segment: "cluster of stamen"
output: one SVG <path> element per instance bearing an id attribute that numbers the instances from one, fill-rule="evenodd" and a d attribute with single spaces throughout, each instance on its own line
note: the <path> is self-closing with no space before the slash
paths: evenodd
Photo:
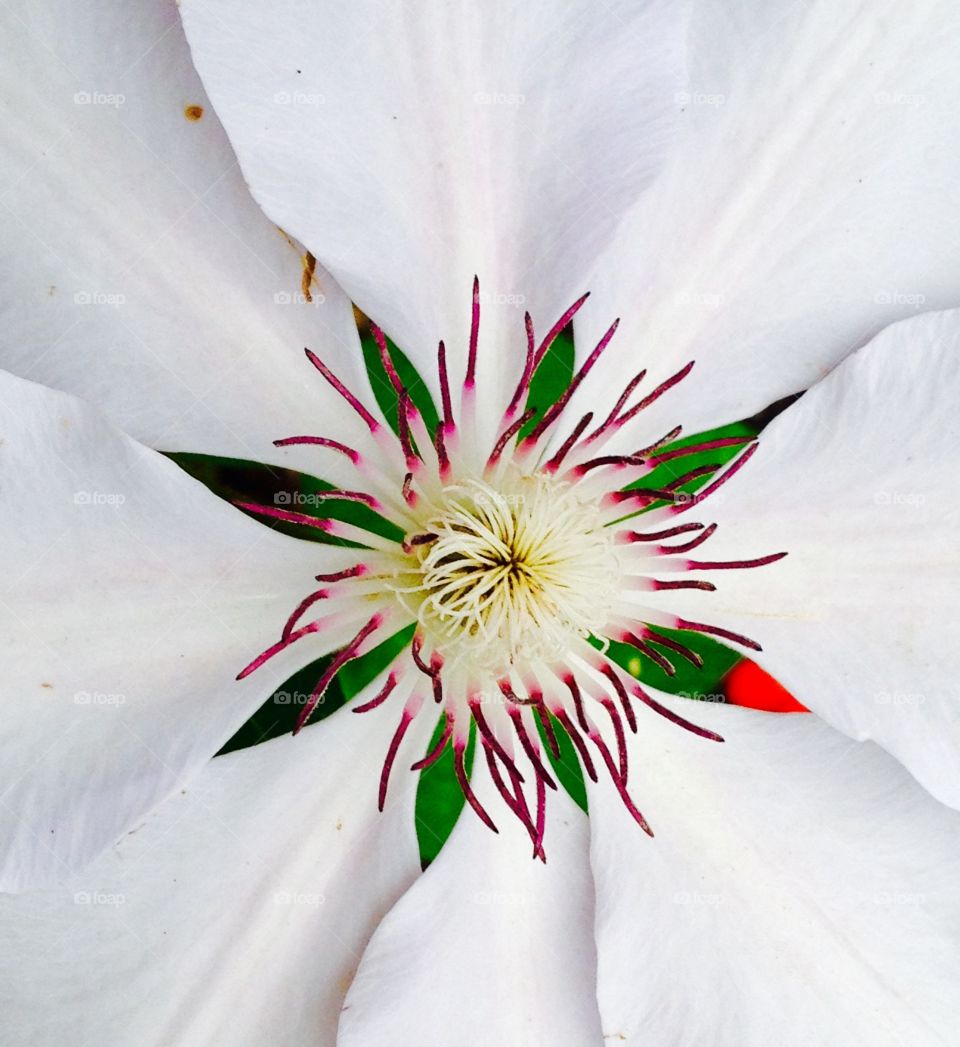
<path id="1" fill-rule="evenodd" d="M 748 437 L 719 438 L 671 451 L 680 427 L 630 454 L 602 454 L 606 441 L 689 373 L 692 363 L 632 404 L 645 372 L 635 375 L 605 419 L 594 426 L 594 412 L 584 414 L 560 443 L 555 430 L 574 393 L 608 346 L 618 325 L 614 322 L 572 379 L 567 391 L 541 414 L 528 402 L 532 375 L 587 297 L 577 300 L 538 344 L 526 315 L 527 349 L 523 371 L 488 454 L 481 453 L 476 435 L 475 378 L 480 312 L 476 280 L 467 368 L 456 419 L 443 342 L 437 351 L 443 415 L 431 433 L 393 365 L 383 333 L 373 327 L 382 363 L 399 399 L 396 436 L 308 349 L 309 361 L 356 412 L 371 435 L 372 455 L 328 437 L 293 436 L 277 445 L 309 444 L 347 457 L 358 472 L 358 489 L 331 489 L 326 498 L 361 502 L 394 522 L 405 538 L 392 541 L 345 522 L 263 505 L 240 503 L 248 512 L 314 527 L 362 546 L 352 567 L 317 577 L 322 586 L 305 597 L 286 621 L 279 639 L 242 670 L 241 678 L 295 642 L 315 633 L 343 639 L 297 720 L 297 731 L 307 723 L 339 669 L 402 628 L 414 625 L 413 642 L 384 672 L 375 695 L 353 711 L 366 713 L 389 701 L 402 709 L 380 776 L 379 806 L 383 810 L 390 772 L 405 733 L 429 697 L 443 709 L 444 725 L 437 744 L 412 769 L 428 768 L 452 744 L 456 774 L 468 804 L 494 832 L 496 825 L 471 788 L 465 753 L 474 727 L 490 774 L 506 805 L 528 830 L 535 856 L 544 860 L 545 790 L 558 787 L 543 748 L 559 760 L 558 729 L 567 733 L 589 778 L 597 781 L 596 753 L 631 814 L 647 833 L 650 829 L 628 792 L 627 730 L 636 732 L 638 704 L 705 738 L 723 741 L 655 700 L 607 651 L 611 640 L 631 645 L 673 676 L 678 658 L 700 666 L 696 651 L 662 629 L 708 633 L 758 651 L 755 641 L 712 625 L 681 619 L 644 604 L 642 594 L 665 589 L 713 589 L 712 583 L 688 573 L 762 566 L 786 555 L 780 552 L 753 560 L 715 561 L 689 558 L 717 530 L 715 524 L 673 521 L 700 504 L 744 465 L 757 446 Z M 653 469 L 684 454 L 741 445 L 741 454 L 721 473 L 717 464 L 692 468 L 662 487 L 635 486 Z M 711 474 L 713 478 L 694 495 L 684 493 L 690 482 Z"/>
<path id="2" fill-rule="evenodd" d="M 480 667 L 497 680 L 518 664 L 544 658 L 561 659 L 574 638 L 587 639 L 617 591 L 619 572 L 613 533 L 604 526 L 596 505 L 580 501 L 573 486 L 542 474 L 505 475 L 496 488 L 480 479 L 465 480 L 446 487 L 441 503 L 427 515 L 424 530 L 409 538 L 410 562 L 402 569 L 394 590 L 416 616 L 420 629 L 443 654 L 445 664 Z"/>

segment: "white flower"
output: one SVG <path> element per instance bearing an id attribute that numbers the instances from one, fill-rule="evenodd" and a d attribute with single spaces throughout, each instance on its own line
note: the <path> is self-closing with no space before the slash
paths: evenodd
<path id="1" fill-rule="evenodd" d="M 920 1044 L 951 1042 L 956 1005 L 958 726 L 947 653 L 957 611 L 956 492 L 946 481 L 959 436 L 955 11 L 925 2 L 908 11 L 820 2 L 802 7 L 695 4 L 688 35 L 690 82 L 680 76 L 681 9 L 671 5 L 183 4 L 195 59 L 252 189 L 269 218 L 308 247 L 304 257 L 255 208 L 189 60 L 172 5 L 38 5 L 10 16 L 10 61 L 3 68 L 13 118 L 2 212 L 9 247 L 2 362 L 15 373 L 96 401 L 110 421 L 76 398 L 6 375 L 2 377 L 4 788 L 0 810 L 5 884 L 19 888 L 66 880 L 5 901 L 4 1017 L 18 1042 Z M 724 573 L 717 591 L 650 587 L 674 557 L 610 540 L 607 475 L 640 476 L 657 443 L 680 422 L 692 434 L 814 385 L 765 431 L 761 448 L 705 502 L 711 562 L 769 561 Z M 702 622 L 763 644 L 763 663 L 818 715 L 784 717 L 643 693 L 667 715 L 624 702 L 582 645 L 606 613 L 642 604 L 639 622 Z M 242 456 L 316 471 L 400 522 L 401 541 L 358 551 L 299 543 L 246 519 L 113 424 L 154 447 Z M 381 706 L 210 763 L 193 776 L 267 693 L 310 657 L 373 640 L 373 626 L 416 621 L 421 669 L 410 658 Z M 385 752 L 407 766 L 424 758 L 418 718 L 395 734 L 404 687 L 451 710 L 453 739 L 479 708 L 491 770 L 478 762 L 468 787 L 475 805 L 501 830 L 464 816 L 435 864 L 420 878 L 412 829 L 414 775 L 392 780 L 382 815 L 375 809 Z M 596 345 L 616 315 L 625 319 L 535 449 L 500 438 L 524 415 L 524 395 L 503 416 L 543 340 L 523 336 L 524 308 L 546 329 L 586 285 L 597 289 L 576 317 L 579 347 Z M 405 447 L 359 420 L 335 385 L 368 401 L 350 298 L 411 356 L 444 412 L 444 443 L 409 409 Z M 588 822 L 561 790 L 549 791 L 527 705 L 555 651 L 572 648 L 584 718 L 564 677 L 545 681 L 556 709 L 606 771 L 589 785 Z M 642 366 L 653 391 L 697 365 L 628 424 L 609 426 L 603 455 L 624 456 L 590 469 L 580 440 L 639 401 L 618 401 Z M 476 271 L 486 298 L 474 340 L 463 298 Z M 340 578 L 304 607 L 305 581 L 320 573 Z M 266 647 L 302 622 L 325 621 L 295 642 Z M 495 682 L 489 707 L 468 699 L 481 678 Z M 326 383 L 303 362 L 305 344 L 336 382 Z M 344 446 L 271 443 L 318 434 Z M 693 717 L 723 746 L 675 724 Z M 383 693 L 383 677 L 355 701 L 368 706 Z M 454 416 L 454 384 L 473 374 Z M 447 384 L 434 348 L 445 337 Z"/>

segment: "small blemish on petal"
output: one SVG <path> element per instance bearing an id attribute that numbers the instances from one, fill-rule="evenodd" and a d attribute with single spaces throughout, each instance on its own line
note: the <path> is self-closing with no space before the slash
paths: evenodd
<path id="1" fill-rule="evenodd" d="M 46 682 L 42 682 L 41 687 L 45 689 L 52 689 L 53 687 L 52 683 Z"/>
<path id="2" fill-rule="evenodd" d="M 308 250 L 303 259 L 303 269 L 301 281 L 301 293 L 306 302 L 312 303 L 311 285 L 314 279 L 317 261 L 315 257 Z"/>
<path id="3" fill-rule="evenodd" d="M 192 104 L 184 107 L 184 115 L 187 120 L 193 122 L 199 121 L 204 116 L 204 110 L 203 106 Z"/>

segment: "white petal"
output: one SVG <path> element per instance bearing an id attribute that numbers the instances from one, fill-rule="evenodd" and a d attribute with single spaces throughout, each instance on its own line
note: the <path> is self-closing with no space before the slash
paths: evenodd
<path id="1" fill-rule="evenodd" d="M 598 995 L 605 1032 L 628 1044 L 670 1044 L 674 1047 L 748 1047 L 867 1044 L 873 1047 L 940 1047 L 953 1041 L 960 1016 L 955 986 L 960 973 L 957 932 L 960 927 L 960 817 L 927 795 L 889 756 L 870 743 L 854 743 L 809 714 L 780 715 L 667 698 L 669 705 L 727 738 L 723 745 L 697 738 L 651 714 L 631 738 L 632 792 L 657 834 L 652 840 L 640 832 L 606 783 L 590 787 L 592 858 L 597 887 Z"/>
<path id="2" fill-rule="evenodd" d="M 600 8 L 584 0 L 563 5 L 505 0 L 480 7 L 463 0 L 439 8 L 373 0 L 320 7 L 302 0 L 239 8 L 225 0 L 182 3 L 184 22 L 199 71 L 233 142 L 254 194 L 268 215 L 303 241 L 328 267 L 354 300 L 410 353 L 435 388 L 436 341 L 443 337 L 455 358 L 454 381 L 463 375 L 473 275 L 478 273 L 485 298 L 479 384 L 496 412 L 524 360 L 524 305 L 545 331 L 581 291 L 588 269 L 611 235 L 615 223 L 656 172 L 671 138 L 681 80 L 686 5 L 666 0 L 616 0 Z"/>
<path id="3" fill-rule="evenodd" d="M 193 69 L 174 3 L 147 0 L 63 3 L 41 0 L 21 11 L 0 13 L 7 50 L 0 81 L 7 104 L 5 167 L 0 175 L 0 240 L 6 283 L 0 311 L 0 365 L 25 377 L 84 396 L 100 404 L 119 427 L 152 446 L 292 463 L 314 462 L 317 457 L 272 448 L 272 439 L 315 430 L 318 416 L 339 427 L 352 421 L 302 355 L 308 345 L 351 380 L 364 379 L 350 302 L 322 270 L 312 285 L 312 305 L 301 299 L 304 253 L 267 220 L 250 196 L 228 142 Z M 183 115 L 190 104 L 203 107 L 202 118 L 193 122 Z"/>
<path id="4" fill-rule="evenodd" d="M 686 515 L 720 524 L 717 534 L 691 555 L 703 560 L 743 559 L 786 550 L 790 554 L 778 563 L 754 569 L 703 572 L 719 586 L 717 593 L 663 593 L 661 604 L 692 620 L 720 625 L 748 635 L 764 647 L 757 660 L 802 703 L 856 738 L 873 738 L 899 758 L 938 799 L 960 806 L 960 708 L 951 653 L 960 609 L 960 576 L 956 547 L 960 493 L 953 481 L 960 442 L 960 420 L 955 407 L 960 391 L 960 310 L 920 316 L 890 327 L 789 408 L 764 431 L 756 456 L 718 494 Z"/>
<path id="5" fill-rule="evenodd" d="M 689 434 L 751 415 L 779 398 L 805 389 L 887 324 L 923 309 L 945 308 L 960 301 L 955 245 L 960 232 L 960 112 L 954 103 L 960 88 L 955 42 L 960 28 L 960 9 L 948 0 L 901 4 L 838 0 L 732 5 L 724 0 L 697 2 L 691 30 L 690 80 L 680 136 L 661 177 L 623 224 L 617 244 L 605 256 L 577 337 L 585 344 L 621 312 L 625 319 L 609 352 L 614 362 L 584 389 L 583 401 L 615 399 L 628 377 L 646 365 L 651 371 L 638 396 L 695 359 L 692 375 L 645 414 L 646 433 L 660 434 L 680 423 Z M 632 447 L 645 445 L 634 430 Z"/>
<path id="6" fill-rule="evenodd" d="M 175 795 L 80 876 L 64 887 L 6 898 L 0 905 L 8 943 L 0 959 L 0 994 L 10 1041 L 38 1045 L 127 1042 L 147 1045 L 228 1043 L 239 1047 L 333 1045 L 341 1003 L 368 937 L 395 899 L 419 873 L 413 819 L 414 780 L 399 785 L 383 816 L 376 811 L 376 781 L 388 738 L 378 715 L 356 716 L 344 710 L 293 739 L 283 738 L 213 761 L 182 794 Z"/>
<path id="7" fill-rule="evenodd" d="M 438 858 L 389 913 L 368 946 L 343 1009 L 337 1047 L 373 1047 L 449 1043 L 472 1047 L 517 1043 L 580 1047 L 603 1044 L 596 1004 L 596 957 L 593 939 L 593 908 L 586 819 L 563 792 L 548 796 L 545 866 L 531 859 L 529 838 L 495 793 L 485 769 L 474 773 L 475 790 L 501 831 L 495 837 L 467 807 Z"/>
<path id="8" fill-rule="evenodd" d="M 65 876 L 104 847 L 215 752 L 285 677 L 346 638 L 342 636 L 294 646 L 240 683 L 234 676 L 272 642 L 319 570 L 339 570 L 347 561 L 346 551 L 281 536 L 250 520 L 196 483 L 168 460 L 118 433 L 80 401 L 0 372 L 0 528 L 0 632 L 3 655 L 2 780 L 0 784 L 0 870 L 5 889 Z"/>

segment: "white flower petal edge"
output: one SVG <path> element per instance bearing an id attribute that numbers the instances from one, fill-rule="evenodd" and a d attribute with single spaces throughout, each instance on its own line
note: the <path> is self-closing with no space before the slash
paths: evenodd
<path id="1" fill-rule="evenodd" d="M 45 1047 L 63 1043 L 230 1044 L 238 1047 L 334 1045 L 341 1002 L 370 935 L 396 898 L 420 874 L 412 825 L 415 783 L 399 790 L 382 816 L 376 809 L 375 789 L 362 787 L 374 780 L 384 738 L 375 718 L 354 716 L 346 709 L 295 739 L 282 738 L 218 759 L 68 885 L 0 900 L 7 944 L 0 959 L 0 990 L 7 1032 L 13 1041 Z"/>
<path id="2" fill-rule="evenodd" d="M 627 741 L 640 772 L 635 787 L 657 835 L 653 841 L 636 831 L 610 791 L 589 785 L 592 866 L 597 885 L 598 996 L 605 1032 L 628 1044 L 670 1044 L 674 1047 L 766 1047 L 770 1045 L 869 1044 L 873 1047 L 945 1047 L 954 1040 L 960 1009 L 955 988 L 960 971 L 956 937 L 960 919 L 960 816 L 933 800 L 895 761 L 872 743 L 855 743 L 810 714 L 777 715 L 705 704 L 690 713 L 688 700 L 663 699 L 727 738 L 717 746 L 679 731 L 660 719 Z"/>
<path id="3" fill-rule="evenodd" d="M 277 535 L 215 497 L 168 460 L 122 435 L 83 402 L 0 372 L 0 628 L 4 694 L 0 741 L 4 755 L 0 794 L 0 885 L 9 890 L 64 877 L 103 848 L 215 752 L 285 677 L 304 663 L 303 652 L 284 652 L 262 678 L 237 682 L 236 675 L 263 644 L 265 629 L 286 615 L 317 566 L 345 565 L 344 551 Z M 345 641 L 343 628 L 323 635 L 328 647 L 314 646 L 313 658 Z"/>
<path id="4" fill-rule="evenodd" d="M 610 238 L 616 222 L 651 180 L 668 148 L 678 109 L 676 97 L 684 82 L 683 39 L 688 5 L 670 0 L 615 0 L 599 9 L 587 0 L 564 4 L 504 0 L 479 6 L 465 0 L 443 5 L 412 5 L 396 0 L 359 0 L 348 5 L 282 0 L 269 8 L 212 0 L 184 0 L 181 10 L 195 62 L 234 145 L 251 189 L 267 214 L 307 245 L 333 273 L 355 302 L 411 355 L 431 381 L 436 341 L 446 338 L 461 370 L 467 342 L 464 306 L 474 274 L 479 274 L 489 320 L 482 336 L 491 347 L 515 343 L 526 305 L 538 324 L 551 323 L 584 288 L 586 272 Z M 498 412 L 523 363 L 520 348 L 510 367 L 501 353 L 480 351 L 477 389 Z"/>
<path id="5" fill-rule="evenodd" d="M 193 69 L 174 3 L 149 0 L 39 1 L 22 10 L 0 12 L 8 53 L 0 74 L 0 90 L 8 102 L 4 169 L 0 177 L 0 252 L 6 276 L 0 310 L 0 367 L 97 402 L 120 428 L 151 446 L 170 451 L 198 451 L 307 467 L 313 459 L 300 448 L 274 449 L 271 440 L 315 425 L 316 415 L 337 407 L 309 384 L 301 353 L 305 344 L 319 350 L 352 382 L 366 382 L 349 300 L 320 269 L 308 283 L 311 303 L 304 296 L 304 253 L 266 219 L 249 194 L 228 141 Z M 185 109 L 202 106 L 202 118 L 188 120 Z"/>
<path id="6" fill-rule="evenodd" d="M 596 955 L 593 946 L 593 883 L 588 858 L 589 832 L 586 818 L 565 794 L 556 795 L 546 837 L 548 864 L 530 861 L 529 840 L 518 822 L 507 818 L 496 840 L 478 820 L 465 811 L 436 861 L 386 916 L 369 944 L 343 1007 L 337 1047 L 412 1047 L 423 1044 L 457 1044 L 466 1047 L 520 1043 L 549 1044 L 553 1047 L 600 1047 L 603 1041 L 595 997 Z M 480 758 L 479 745 L 472 783 L 481 801 L 495 807 L 498 795 Z"/>
<path id="7" fill-rule="evenodd" d="M 577 330 L 580 345 L 592 346 L 610 314 L 625 316 L 619 337 L 633 349 L 629 355 L 615 354 L 624 375 L 648 365 L 651 388 L 695 358 L 693 374 L 648 414 L 657 433 L 680 421 L 689 435 L 749 415 L 816 382 L 835 364 L 889 323 L 922 310 L 952 307 L 960 300 L 956 245 L 960 232 L 960 115 L 954 102 L 960 91 L 956 44 L 960 30 L 960 8 L 949 0 L 903 4 L 849 0 L 791 0 L 733 5 L 725 0 L 697 0 L 691 23 L 690 78 L 678 141 L 661 176 L 622 224 L 620 234 L 587 284 L 594 290 L 593 307 Z M 583 402 L 592 403 L 612 378 L 606 370 L 583 385 Z"/>
<path id="8" fill-rule="evenodd" d="M 669 611 L 693 618 L 709 613 L 711 622 L 746 634 L 764 647 L 757 660 L 799 700 L 836 727 L 857 738 L 873 738 L 892 753 L 941 801 L 960 807 L 960 704 L 952 656 L 960 605 L 957 533 L 960 493 L 954 480 L 960 440 L 960 309 L 923 315 L 891 326 L 802 397 L 764 430 L 756 456 L 709 501 L 682 516 L 720 524 L 703 559 L 737 559 L 744 547 L 788 550 L 788 556 L 757 571 L 703 571 L 719 587 L 715 593 L 677 593 Z"/>

